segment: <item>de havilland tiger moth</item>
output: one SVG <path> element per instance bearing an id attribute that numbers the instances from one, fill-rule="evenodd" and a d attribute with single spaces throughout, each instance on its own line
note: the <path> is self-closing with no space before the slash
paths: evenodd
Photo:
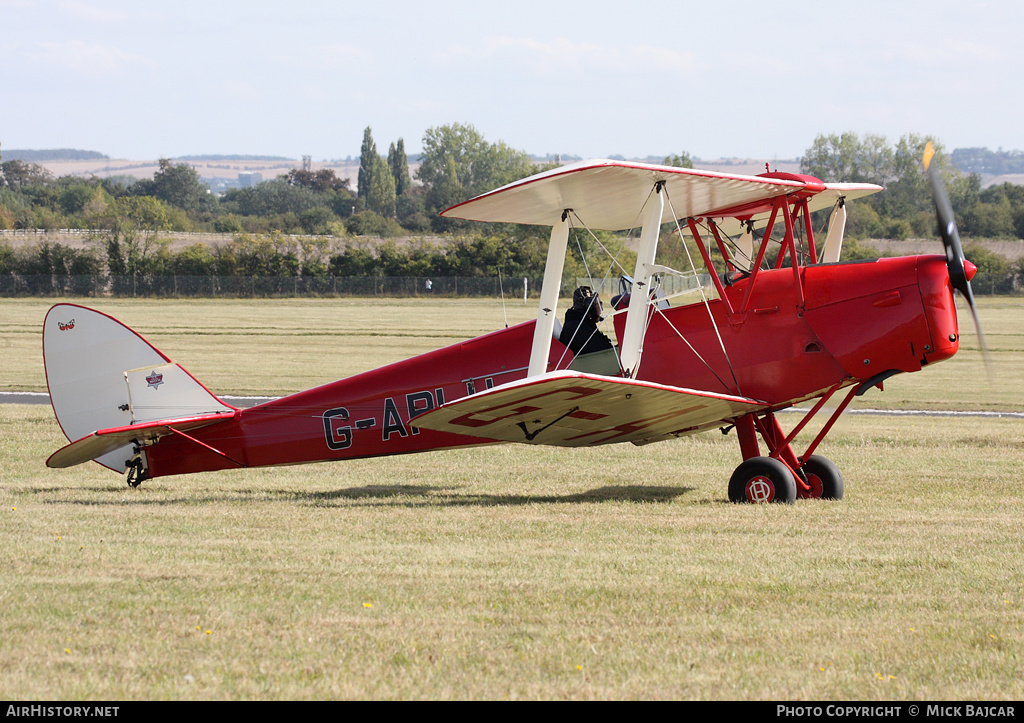
<path id="1" fill-rule="evenodd" d="M 56 419 L 70 442 L 47 459 L 49 467 L 62 468 L 93 460 L 124 476 L 133 488 L 145 479 L 215 470 L 333 461 L 503 443 L 583 447 L 620 443 L 643 445 L 715 429 L 735 430 L 742 459 L 727 485 L 730 501 L 791 503 L 798 498 L 842 499 L 845 481 L 835 464 L 815 452 L 852 399 L 898 373 L 918 372 L 957 353 L 960 341 L 953 291 L 961 292 L 972 313 L 983 350 L 970 282 L 976 268 L 965 259 L 939 172 L 925 157 L 946 253 L 840 263 L 847 203 L 883 189 L 866 183 L 826 183 L 807 175 L 773 172 L 750 176 L 610 160 L 585 161 L 528 177 L 444 210 L 445 218 L 545 226 L 552 230 L 536 319 L 348 378 L 243 409 L 227 404 L 130 328 L 102 312 L 73 304 L 53 305 L 44 321 L 43 348 L 47 382 Z M 558 306 L 570 229 L 619 231 L 639 227 L 639 248 L 633 274 L 622 274 L 622 292 L 604 308 L 589 286 L 576 289 L 563 326 Z M 664 224 L 691 239 L 707 282 L 694 302 L 664 291 L 666 278 L 685 274 L 656 261 Z M 829 415 L 805 450 L 794 449 L 794 440 L 812 418 L 828 410 Z M 778 411 L 809 404 L 810 409 L 788 432 L 779 421 Z M 815 238 L 811 213 L 830 210 L 828 231 Z M 715 269 L 713 250 L 726 270 Z"/>

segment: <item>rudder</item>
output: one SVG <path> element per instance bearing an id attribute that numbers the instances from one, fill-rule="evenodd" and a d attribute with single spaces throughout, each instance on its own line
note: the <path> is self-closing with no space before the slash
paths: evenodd
<path id="1" fill-rule="evenodd" d="M 237 411 L 221 401 L 188 373 L 134 331 L 112 317 L 92 309 L 74 304 L 57 304 L 47 312 L 43 332 L 43 357 L 51 403 L 59 425 L 70 441 L 75 442 L 97 431 L 158 421 Z M 125 472 L 135 452 L 132 442 L 96 457 L 95 461 L 115 471 Z"/>

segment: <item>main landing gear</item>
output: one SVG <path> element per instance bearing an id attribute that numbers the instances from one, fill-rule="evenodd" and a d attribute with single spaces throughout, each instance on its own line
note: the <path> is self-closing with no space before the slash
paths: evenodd
<path id="1" fill-rule="evenodd" d="M 735 470 L 730 480 L 728 491 L 730 501 L 738 503 L 777 503 L 792 504 L 797 499 L 814 499 L 841 500 L 844 494 L 844 481 L 838 467 L 829 459 L 812 453 L 852 398 L 852 392 L 811 444 L 804 456 L 798 457 L 791 447 L 791 441 L 829 395 L 824 398 L 787 437 L 771 411 L 760 417 L 752 414 L 736 420 L 736 427 L 744 460 Z M 769 456 L 762 456 L 757 438 L 759 434 L 769 448 Z"/>
<path id="2" fill-rule="evenodd" d="M 797 499 L 818 499 L 841 500 L 844 493 L 843 478 L 837 466 L 825 457 L 812 455 L 796 474 L 782 461 L 769 457 L 755 457 L 742 462 L 734 472 L 729 482 L 729 498 L 731 502 L 768 503 L 782 503 L 791 504 Z M 801 472 L 803 479 L 798 476 Z"/>

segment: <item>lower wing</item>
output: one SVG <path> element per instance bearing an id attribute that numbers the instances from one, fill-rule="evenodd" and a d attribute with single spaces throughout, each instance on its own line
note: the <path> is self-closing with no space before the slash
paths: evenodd
<path id="1" fill-rule="evenodd" d="M 496 387 L 444 405 L 415 418 L 416 427 L 506 441 L 572 447 L 594 446 L 620 442 L 647 443 L 700 432 L 741 416 L 769 408 L 766 403 L 752 399 L 661 385 L 647 382 L 566 371 L 557 371 Z"/>

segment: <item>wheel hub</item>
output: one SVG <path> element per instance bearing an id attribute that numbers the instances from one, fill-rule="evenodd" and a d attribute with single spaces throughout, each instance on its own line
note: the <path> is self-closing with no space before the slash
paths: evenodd
<path id="1" fill-rule="evenodd" d="M 759 475 L 754 477 L 747 482 L 745 490 L 747 499 L 751 502 L 756 503 L 770 503 L 774 498 L 774 485 L 770 479 L 763 475 Z"/>
<path id="2" fill-rule="evenodd" d="M 801 497 L 809 499 L 820 499 L 823 495 L 823 490 L 824 486 L 822 480 L 818 475 L 811 473 L 806 474 L 807 481 L 810 487 L 810 490 L 800 495 Z"/>

